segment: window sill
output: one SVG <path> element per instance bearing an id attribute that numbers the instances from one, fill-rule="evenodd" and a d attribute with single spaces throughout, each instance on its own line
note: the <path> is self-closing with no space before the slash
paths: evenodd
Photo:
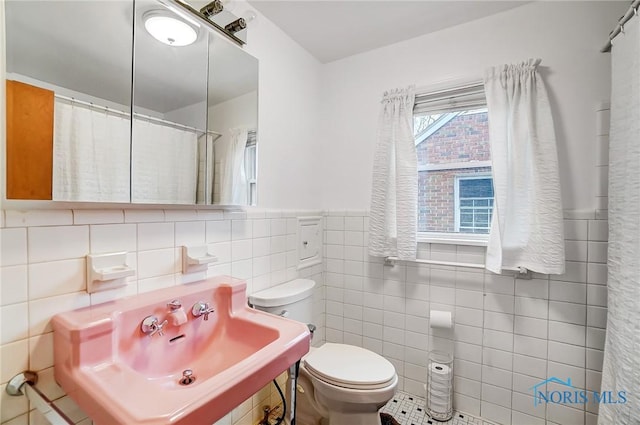
<path id="1" fill-rule="evenodd" d="M 448 244 L 472 246 L 487 246 L 488 244 L 489 234 L 466 234 L 444 233 L 433 233 L 419 232 L 417 238 L 418 243 L 443 244 Z"/>

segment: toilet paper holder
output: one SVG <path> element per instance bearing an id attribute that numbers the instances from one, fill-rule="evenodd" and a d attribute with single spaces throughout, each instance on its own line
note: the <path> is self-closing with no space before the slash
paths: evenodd
<path id="1" fill-rule="evenodd" d="M 426 397 L 426 412 L 434 419 L 441 421 L 446 421 L 452 418 L 453 414 L 453 356 L 448 353 L 440 351 L 430 351 L 428 357 L 427 378 L 427 382 L 425 386 Z"/>

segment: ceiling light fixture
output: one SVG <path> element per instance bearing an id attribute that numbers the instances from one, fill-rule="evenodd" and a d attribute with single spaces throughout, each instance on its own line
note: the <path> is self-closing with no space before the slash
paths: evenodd
<path id="1" fill-rule="evenodd" d="M 256 12 L 252 10 L 247 10 L 241 17 L 230 23 L 225 26 L 224 29 L 232 34 L 240 31 L 246 29 L 248 25 L 256 20 L 257 16 Z"/>
<path id="2" fill-rule="evenodd" d="M 197 33 L 195 29 L 183 21 L 171 16 L 157 12 L 151 12 L 143 16 L 144 23 L 146 31 L 157 40 L 165 44 L 172 46 L 186 46 L 195 42 L 197 38 Z"/>
<path id="3" fill-rule="evenodd" d="M 204 15 L 205 17 L 209 18 L 223 11 L 224 7 L 222 1 L 220 0 L 213 0 L 213 1 L 209 3 L 200 9 L 200 13 Z"/>
<path id="4" fill-rule="evenodd" d="M 244 18 L 238 18 L 238 19 L 228 24 L 224 27 L 225 30 L 231 33 L 235 33 L 242 30 L 246 28 L 246 22 Z"/>

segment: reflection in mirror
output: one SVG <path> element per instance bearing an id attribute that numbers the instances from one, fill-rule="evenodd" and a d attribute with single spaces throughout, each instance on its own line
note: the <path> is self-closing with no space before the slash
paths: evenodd
<path id="1" fill-rule="evenodd" d="M 235 205 L 256 205 L 257 177 L 257 142 L 258 90 L 258 60 L 226 40 L 211 34 L 209 46 L 208 129 L 220 135 L 217 139 L 211 138 L 207 139 L 206 153 L 207 171 L 205 184 L 198 187 L 204 187 L 205 193 L 199 193 L 199 199 L 208 204 Z"/>
<path id="2" fill-rule="evenodd" d="M 137 0 L 136 6 L 134 105 L 134 117 L 131 159 L 132 203 L 195 204 L 199 169 L 198 154 L 198 139 L 204 140 L 207 127 L 207 79 L 208 31 L 193 18 L 170 3 L 152 0 Z M 169 25 L 161 22 L 168 19 Z"/>
<path id="3" fill-rule="evenodd" d="M 129 170 L 133 13 L 132 1 L 31 1 L 7 0 L 5 4 L 7 71 L 7 199 L 49 199 L 65 201 L 92 201 L 129 202 Z"/>

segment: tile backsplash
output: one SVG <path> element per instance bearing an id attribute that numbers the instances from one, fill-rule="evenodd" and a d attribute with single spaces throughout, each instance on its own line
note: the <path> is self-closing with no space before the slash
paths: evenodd
<path id="1" fill-rule="evenodd" d="M 481 269 L 397 262 L 392 266 L 367 255 L 368 219 L 365 212 L 329 212 L 325 218 L 326 340 L 362 346 L 383 355 L 394 364 L 400 377 L 400 389 L 424 397 L 428 350 L 441 350 L 454 352 L 454 408 L 502 424 L 595 424 L 597 420 L 597 404 L 573 407 L 553 404 L 534 406 L 532 387 L 548 377 L 570 378 L 576 387 L 589 390 L 599 390 L 606 321 L 606 282 L 607 222 L 605 213 L 566 212 L 565 216 L 566 272 L 560 276 L 533 274 L 532 279 L 517 278 L 514 272 L 497 275 Z M 485 247 L 437 244 L 419 245 L 419 259 L 484 264 Z M 455 325 L 451 330 L 429 328 L 429 309 L 452 311 Z"/>
<path id="2" fill-rule="evenodd" d="M 49 319 L 57 313 L 215 275 L 230 275 L 246 280 L 249 293 L 264 289 L 297 277 L 307 277 L 315 280 L 314 306 L 317 329 L 313 343 L 321 343 L 324 338 L 324 292 L 321 265 L 298 270 L 296 229 L 298 216 L 322 215 L 320 211 L 293 211 L 149 210 L 60 210 L 0 211 L 0 395 L 0 423 L 14 425 L 47 423 L 39 412 L 31 410 L 26 397 L 9 397 L 5 391 L 6 383 L 16 374 L 26 370 L 38 371 L 39 378 L 38 387 L 77 423 L 91 423 L 85 416 L 53 381 L 53 336 Z M 86 254 L 127 251 L 127 264 L 136 270 L 136 275 L 128 278 L 126 287 L 90 294 L 86 292 Z M 255 424 L 262 415 L 262 405 L 279 403 L 279 398 L 270 384 L 235 409 L 218 423 L 244 425 Z M 182 274 L 182 245 L 205 245 L 219 258 L 206 272 L 190 276 Z"/>

